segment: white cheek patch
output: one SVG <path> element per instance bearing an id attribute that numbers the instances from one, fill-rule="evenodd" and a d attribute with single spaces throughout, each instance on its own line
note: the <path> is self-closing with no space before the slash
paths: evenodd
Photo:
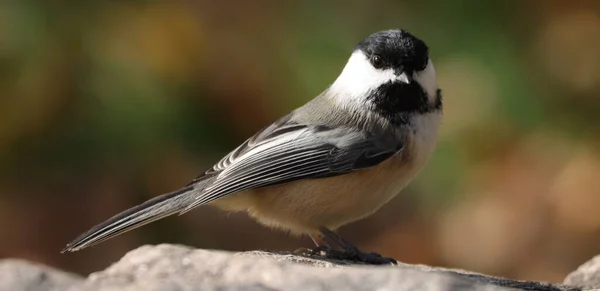
<path id="1" fill-rule="evenodd" d="M 341 101 L 348 101 L 348 99 L 358 100 L 362 98 L 366 98 L 368 92 L 377 88 L 381 85 L 386 83 L 396 78 L 392 69 L 382 70 L 375 69 L 365 55 L 361 51 L 357 51 L 352 54 L 343 70 L 337 79 L 330 87 L 330 91 L 335 97 Z"/>
<path id="2" fill-rule="evenodd" d="M 434 102 L 437 94 L 438 86 L 435 70 L 432 61 L 428 59 L 428 63 L 426 67 L 423 71 L 415 73 L 414 80 L 418 82 L 422 88 L 426 91 L 430 102 Z"/>

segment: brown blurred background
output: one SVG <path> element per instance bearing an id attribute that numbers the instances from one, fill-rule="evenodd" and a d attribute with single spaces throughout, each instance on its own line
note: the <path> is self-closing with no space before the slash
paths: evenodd
<path id="1" fill-rule="evenodd" d="M 165 219 L 81 252 L 60 255 L 59 250 L 75 236 L 116 213 L 152 197 L 182 186 L 264 125 L 312 98 L 334 80 L 357 42 L 377 30 L 402 27 L 428 42 L 445 98 L 445 118 L 436 153 L 425 170 L 403 194 L 368 219 L 343 227 L 340 233 L 366 250 L 379 252 L 406 262 L 455 267 L 515 278 L 559 282 L 570 271 L 600 251 L 600 2 L 592 0 L 464 1 L 277 1 L 273 0 L 171 1 L 5 1 L 0 2 L 0 257 L 21 257 L 84 274 L 101 269 L 141 244 L 176 243 L 205 248 L 232 250 L 270 249 L 287 250 L 312 246 L 309 240 L 266 229 L 241 214 L 227 214 L 204 206 L 184 216 Z"/>

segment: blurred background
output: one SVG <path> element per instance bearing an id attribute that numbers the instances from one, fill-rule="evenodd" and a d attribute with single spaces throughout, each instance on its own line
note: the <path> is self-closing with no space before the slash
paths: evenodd
<path id="1" fill-rule="evenodd" d="M 0 258 L 20 257 L 83 274 L 103 269 L 129 251 L 143 244 L 171 243 L 234 251 L 260 249 L 291 250 L 312 245 L 308 238 L 295 238 L 264 228 L 242 214 L 228 214 L 205 206 L 183 216 L 167 218 L 83 251 L 61 255 L 60 249 L 77 235 L 122 210 L 187 183 L 260 128 L 320 93 L 337 77 L 356 43 L 377 30 L 401 27 L 428 42 L 445 98 L 445 116 L 437 150 L 426 168 L 402 194 L 370 218 L 342 227 L 341 234 L 363 248 L 408 262 L 461 268 L 519 279 L 561 282 L 566 274 L 600 251 L 600 2 L 592 0 L 464 1 L 277 1 L 273 0 L 171 1 L 0 1 Z"/>

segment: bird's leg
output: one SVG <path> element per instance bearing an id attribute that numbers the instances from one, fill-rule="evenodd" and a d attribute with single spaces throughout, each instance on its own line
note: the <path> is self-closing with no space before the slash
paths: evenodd
<path id="1" fill-rule="evenodd" d="M 327 243 L 322 239 L 321 235 L 319 235 L 309 234 L 309 236 L 315 245 L 316 247 L 308 252 L 307 254 L 310 256 L 321 255 L 326 255 L 334 250 L 329 247 Z"/>
<path id="2" fill-rule="evenodd" d="M 327 244 L 322 238 L 320 235 L 309 235 L 309 236 L 315 245 L 317 247 L 326 246 Z"/>
<path id="3" fill-rule="evenodd" d="M 310 234 L 309 235 L 309 236 L 315 245 L 316 247 L 312 249 L 306 248 L 301 248 L 294 251 L 294 253 L 298 254 L 311 256 L 320 255 L 323 253 L 321 252 L 327 253 L 330 249 L 326 242 L 322 239 L 320 235 Z"/>
<path id="4" fill-rule="evenodd" d="M 320 254 L 321 252 L 325 252 L 325 257 L 332 259 L 358 261 L 370 264 L 397 264 L 396 259 L 384 257 L 376 253 L 366 253 L 359 250 L 356 246 L 342 238 L 330 230 L 324 227 L 319 228 L 320 236 L 310 236 L 317 246 L 311 253 L 311 255 Z M 344 250 L 342 251 L 336 250 L 330 247 L 333 245 Z"/>

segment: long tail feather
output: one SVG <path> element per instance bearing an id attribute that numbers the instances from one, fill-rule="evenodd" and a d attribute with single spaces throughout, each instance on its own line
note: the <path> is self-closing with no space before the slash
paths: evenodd
<path id="1" fill-rule="evenodd" d="M 95 226 L 72 241 L 60 253 L 77 251 L 97 244 L 128 231 L 165 217 L 175 214 L 186 208 L 195 199 L 192 193 L 202 191 L 202 187 L 198 187 L 198 184 L 193 184 L 179 190 L 159 196 L 122 212 L 103 222 Z"/>

